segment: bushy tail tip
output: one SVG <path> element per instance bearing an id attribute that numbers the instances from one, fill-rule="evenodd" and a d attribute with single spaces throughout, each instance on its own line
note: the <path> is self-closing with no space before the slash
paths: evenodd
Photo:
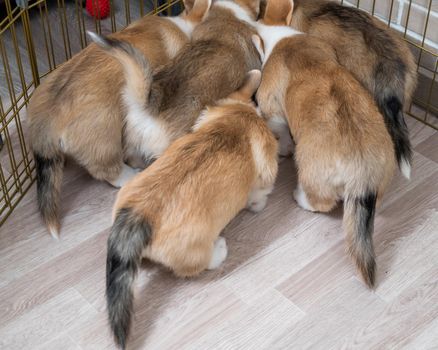
<path id="1" fill-rule="evenodd" d="M 59 198 L 63 172 L 64 160 L 62 156 L 45 157 L 37 153 L 34 153 L 34 157 L 36 168 L 37 196 L 37 200 L 40 214 L 44 222 L 53 238 L 58 239 L 60 226 L 58 214 Z"/>
<path id="2" fill-rule="evenodd" d="M 121 348 L 125 348 L 131 324 L 131 317 L 133 305 L 133 297 L 132 286 L 140 264 L 142 251 L 149 242 L 151 235 L 151 228 L 145 219 L 134 214 L 131 209 L 124 208 L 118 211 L 108 239 L 108 247 L 106 271 L 106 288 L 107 306 L 109 321 L 116 342 Z"/>
<path id="3" fill-rule="evenodd" d="M 372 235 L 374 230 L 374 216 L 377 196 L 375 192 L 370 191 L 356 198 L 348 196 L 344 203 L 344 225 L 346 232 L 348 246 L 348 250 L 357 268 L 368 287 L 373 288 L 375 284 L 376 274 L 376 266 Z"/>

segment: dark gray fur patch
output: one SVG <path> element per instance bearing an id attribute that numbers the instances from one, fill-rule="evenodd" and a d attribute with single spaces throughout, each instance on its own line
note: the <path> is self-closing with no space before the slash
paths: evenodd
<path id="1" fill-rule="evenodd" d="M 135 278 L 141 259 L 141 252 L 150 241 L 152 234 L 152 230 L 150 226 L 143 217 L 136 216 L 130 208 L 124 208 L 118 211 L 108 239 L 108 247 L 106 271 L 106 288 L 107 306 L 109 319 L 117 344 L 124 349 L 126 346 L 126 340 L 128 336 L 131 323 L 131 317 L 133 302 L 132 284 Z"/>
<path id="2" fill-rule="evenodd" d="M 363 196 L 355 199 L 355 211 L 356 231 L 357 235 L 354 239 L 355 250 L 354 254 L 358 265 L 368 285 L 373 286 L 375 282 L 376 265 L 374 251 L 372 235 L 374 230 L 374 223 L 375 209 L 377 196 L 375 192 L 369 191 Z"/>
<path id="3" fill-rule="evenodd" d="M 57 173 L 62 169 L 64 160 L 61 156 L 56 156 L 49 158 L 40 155 L 34 152 L 36 170 L 37 194 L 37 199 L 39 210 L 44 222 L 47 224 L 57 221 L 57 203 L 58 191 L 55 184 Z"/>
<path id="4" fill-rule="evenodd" d="M 384 118 L 385 123 L 394 145 L 394 150 L 399 166 L 403 158 L 411 164 L 412 154 L 412 150 L 409 138 L 409 133 L 403 115 L 403 106 L 405 79 L 407 69 L 406 65 L 400 57 L 397 48 L 390 35 L 384 30 L 375 26 L 370 16 L 363 11 L 358 9 L 344 6 L 334 3 L 328 2 L 322 6 L 310 16 L 315 19 L 319 18 L 321 19 L 328 18 L 336 23 L 336 25 L 346 31 L 356 33 L 362 36 L 369 50 L 375 52 L 378 58 L 378 61 L 374 68 L 374 98 L 377 103 L 378 107 Z"/>

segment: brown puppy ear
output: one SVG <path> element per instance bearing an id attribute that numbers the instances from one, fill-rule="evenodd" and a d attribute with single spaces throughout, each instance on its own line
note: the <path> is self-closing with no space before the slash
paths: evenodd
<path id="1" fill-rule="evenodd" d="M 266 5 L 265 12 L 263 19 L 263 22 L 268 25 L 276 25 L 289 26 L 291 22 L 294 5 L 293 0 L 268 0 Z"/>
<path id="2" fill-rule="evenodd" d="M 183 0 L 184 8 L 187 15 L 192 9 L 195 2 L 195 0 Z"/>
<path id="3" fill-rule="evenodd" d="M 245 80 L 242 86 L 235 92 L 230 95 L 229 98 L 240 101 L 245 102 L 251 102 L 251 98 L 258 88 L 261 82 L 261 71 L 256 69 L 257 70 L 252 70 L 247 73 Z"/>
<path id="4" fill-rule="evenodd" d="M 260 8 L 259 19 L 263 19 L 264 18 L 267 2 L 267 0 L 261 0 L 260 3 Z"/>
<path id="5" fill-rule="evenodd" d="M 188 11 L 186 7 L 186 18 L 192 22 L 199 23 L 203 21 L 209 10 L 211 6 L 212 0 L 184 0 L 184 3 L 189 2 L 191 2 L 192 7 Z"/>
<path id="6" fill-rule="evenodd" d="M 263 41 L 259 35 L 255 34 L 251 36 L 252 40 L 252 41 L 258 52 L 260 56 L 261 61 L 264 62 L 264 58 L 265 54 L 264 45 Z"/>

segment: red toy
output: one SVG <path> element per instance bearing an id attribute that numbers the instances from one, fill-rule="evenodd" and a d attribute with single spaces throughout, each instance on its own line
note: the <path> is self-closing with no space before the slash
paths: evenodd
<path id="1" fill-rule="evenodd" d="M 110 0 L 86 0 L 86 9 L 89 14 L 93 17 L 100 19 L 107 18 L 110 12 Z"/>

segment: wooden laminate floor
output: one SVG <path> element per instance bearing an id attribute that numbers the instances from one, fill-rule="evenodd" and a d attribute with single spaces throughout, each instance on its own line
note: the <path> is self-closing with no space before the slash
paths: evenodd
<path id="1" fill-rule="evenodd" d="M 203 273 L 198 279 L 180 280 L 161 267 L 145 262 L 135 286 L 135 319 L 129 349 L 338 349 L 342 348 L 377 349 L 438 349 L 438 137 L 437 132 L 410 118 L 409 125 L 415 150 L 413 178 L 409 183 L 397 174 L 376 218 L 375 241 L 378 264 L 377 289 L 369 291 L 358 278 L 344 250 L 340 209 L 329 215 L 309 213 L 298 208 L 291 195 L 297 180 L 292 160 L 283 161 L 275 190 L 265 210 L 258 215 L 244 211 L 223 231 L 229 246 L 229 257 L 219 270 Z M 116 191 L 105 183 L 92 180 L 82 169 L 68 165 L 62 192 L 62 238 L 57 242 L 49 236 L 38 217 L 34 187 L 0 230 L 0 349 L 115 349 L 106 321 L 104 290 L 106 242 L 110 224 L 111 209 Z"/>

